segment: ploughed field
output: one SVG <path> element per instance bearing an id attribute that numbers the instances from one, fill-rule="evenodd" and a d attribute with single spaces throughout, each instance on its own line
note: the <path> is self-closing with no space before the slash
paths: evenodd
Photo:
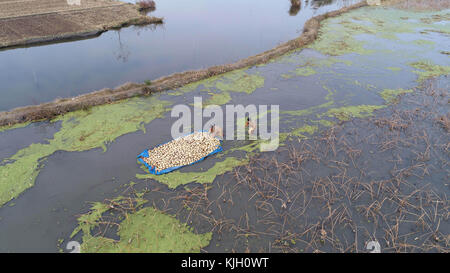
<path id="1" fill-rule="evenodd" d="M 112 0 L 84 0 L 80 2 L 64 0 L 31 0 L 27 1 L 17 0 L 0 0 L 0 48 L 42 42 L 50 42 L 62 39 L 66 39 L 96 34 L 108 29 L 128 24 L 136 24 L 149 23 L 150 18 L 141 14 L 134 5 Z"/>
<path id="2" fill-rule="evenodd" d="M 125 3 L 121 2 L 112 0 L 86 0 L 78 1 L 70 0 L 0 0 L 0 18 L 11 18 L 30 15 L 37 15 L 41 14 L 61 12 L 66 11 L 71 11 L 104 7 L 109 7 L 118 5 L 122 5 Z"/>

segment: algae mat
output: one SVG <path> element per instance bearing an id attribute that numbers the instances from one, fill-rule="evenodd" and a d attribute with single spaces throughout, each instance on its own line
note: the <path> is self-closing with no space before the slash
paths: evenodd
<path id="1" fill-rule="evenodd" d="M 87 111 L 77 111 L 58 118 L 51 122 L 62 121 L 62 128 L 45 144 L 33 144 L 19 151 L 13 156 L 2 161 L 0 165 L 0 204 L 4 204 L 17 196 L 27 188 L 32 187 L 42 165 L 42 160 L 57 151 L 81 151 L 99 148 L 106 150 L 106 144 L 112 142 L 119 136 L 142 129 L 144 123 L 148 123 L 157 118 L 162 116 L 166 109 L 168 102 L 159 100 L 157 96 L 147 98 L 133 99 L 119 103 L 99 107 L 95 107 Z"/>
<path id="2" fill-rule="evenodd" d="M 139 197 L 132 201 L 138 210 L 135 212 L 127 215 L 121 223 L 117 233 L 121 239 L 117 240 L 103 236 L 92 236 L 94 228 L 107 221 L 106 213 L 111 210 L 112 205 L 98 202 L 94 203 L 88 213 L 81 215 L 78 219 L 79 225 L 72 233 L 71 237 L 75 236 L 79 231 L 83 232 L 82 243 L 80 251 L 84 253 L 101 252 L 101 253 L 114 252 L 146 252 L 165 253 L 170 252 L 181 253 L 199 252 L 201 248 L 207 246 L 211 239 L 212 233 L 196 234 L 185 224 L 179 222 L 176 218 L 151 207 L 140 207 L 148 201 Z M 119 204 L 123 202 L 127 198 L 121 197 L 117 197 L 110 203 Z"/>

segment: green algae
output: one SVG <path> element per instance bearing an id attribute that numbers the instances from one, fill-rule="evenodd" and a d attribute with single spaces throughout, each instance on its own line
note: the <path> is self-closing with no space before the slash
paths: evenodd
<path id="1" fill-rule="evenodd" d="M 81 252 L 86 253 L 114 253 L 133 252 L 156 253 L 179 252 L 199 252 L 201 248 L 208 245 L 213 233 L 195 234 L 190 227 L 183 223 L 180 223 L 174 216 L 168 215 L 154 208 L 150 207 L 141 208 L 136 212 L 126 215 L 125 219 L 120 223 L 117 234 L 120 239 L 116 240 L 101 236 L 93 236 L 91 232 L 103 222 L 102 215 L 112 209 L 107 203 L 95 202 L 88 213 L 81 215 L 78 219 L 78 225 L 71 234 L 71 238 L 81 231 L 83 232 L 81 248 Z M 135 207 L 139 208 L 148 201 L 141 198 L 137 198 Z M 113 203 L 118 203 L 124 200 L 124 197 L 119 197 L 113 200 Z"/>
<path id="2" fill-rule="evenodd" d="M 335 122 L 323 119 L 319 120 L 311 120 L 311 122 L 320 124 L 321 125 L 325 127 L 331 127 L 335 125 Z"/>
<path id="3" fill-rule="evenodd" d="M 207 183 L 212 183 L 217 176 L 225 173 L 229 171 L 238 166 L 244 165 L 248 163 L 248 158 L 241 159 L 234 157 L 226 157 L 225 160 L 215 163 L 214 166 L 205 171 L 201 172 L 187 172 L 175 171 L 168 173 L 164 175 L 142 174 L 138 174 L 135 176 L 139 179 L 145 179 L 150 178 L 158 181 L 161 183 L 165 184 L 170 188 L 175 188 L 179 186 L 194 182 L 202 184 Z"/>
<path id="4" fill-rule="evenodd" d="M 207 99 L 203 105 L 203 107 L 205 107 L 209 105 L 223 105 L 227 103 L 232 99 L 229 92 L 224 92 L 217 94 L 218 93 L 213 93 L 209 99 Z"/>
<path id="5" fill-rule="evenodd" d="M 237 70 L 224 75 L 223 80 L 217 82 L 215 86 L 218 89 L 222 91 L 243 92 L 249 94 L 253 93 L 257 89 L 263 87 L 265 79 L 261 76 L 256 74 L 249 74 L 241 70 Z"/>
<path id="6" fill-rule="evenodd" d="M 330 68 L 333 65 L 339 63 L 346 64 L 344 65 L 350 66 L 354 63 L 352 61 L 343 59 L 339 59 L 335 57 L 328 57 L 328 58 L 316 60 L 316 61 L 311 64 L 314 66 L 322 67 L 326 67 Z"/>
<path id="7" fill-rule="evenodd" d="M 421 45 L 421 46 L 423 45 L 434 46 L 436 43 L 433 41 L 421 39 L 417 39 L 419 40 L 414 40 L 413 43 L 417 45 Z"/>
<path id="8" fill-rule="evenodd" d="M 20 151 L 8 160 L 13 162 L 0 167 L 0 206 L 18 195 L 26 189 L 32 186 L 39 172 L 39 160 L 44 159 L 58 150 L 69 151 L 82 151 L 100 147 L 106 150 L 106 144 L 121 135 L 141 129 L 144 129 L 143 124 L 147 123 L 165 111 L 162 102 L 154 105 L 155 109 L 149 109 L 145 107 L 153 104 L 146 102 L 140 103 L 140 99 L 135 99 L 131 102 L 119 103 L 106 106 L 96 107 L 88 111 L 81 111 L 70 113 L 57 119 L 62 121 L 62 128 L 54 135 L 54 139 L 49 140 L 50 144 L 38 145 L 33 145 Z M 206 101 L 206 105 L 215 104 L 224 104 L 232 99 L 228 91 L 251 93 L 264 85 L 264 78 L 255 74 L 249 74 L 242 70 L 238 70 L 187 85 L 174 92 L 174 96 L 203 87 L 202 91 L 209 91 L 214 88 L 224 92 L 220 94 L 213 93 L 212 97 Z M 187 183 L 191 181 L 200 181 L 199 183 L 211 182 L 217 174 L 230 169 L 228 165 L 235 165 L 246 160 L 225 160 L 210 171 L 211 175 L 206 174 L 199 177 L 195 174 L 185 176 Z M 11 181 L 20 181 L 15 183 Z"/>
<path id="9" fill-rule="evenodd" d="M 63 151 L 83 151 L 98 148 L 106 149 L 106 144 L 113 141 L 118 137 L 122 135 L 144 129 L 143 125 L 159 117 L 164 113 L 169 102 L 159 100 L 156 96 L 143 99 L 137 98 L 128 100 L 112 104 L 94 107 L 87 111 L 82 110 L 66 114 L 57 118 L 52 121 L 61 121 L 61 129 L 54 134 L 53 138 L 48 140 L 48 144 L 33 144 L 20 150 L 10 158 L 3 160 L 3 164 L 0 167 L 0 206 L 16 197 L 25 190 L 33 186 L 43 160 L 58 150 Z"/>
<path id="10" fill-rule="evenodd" d="M 188 84 L 181 87 L 176 91 L 179 92 L 185 93 L 194 91 L 199 89 L 199 87 L 203 86 L 203 91 L 207 91 L 208 90 L 212 87 L 214 87 L 217 80 L 222 78 L 224 76 L 222 75 L 219 75 L 208 78 Z"/>
<path id="11" fill-rule="evenodd" d="M 348 66 L 352 65 L 353 62 L 350 60 L 328 56 L 324 58 L 320 58 L 307 56 L 299 54 L 295 55 L 293 54 L 298 51 L 294 51 L 282 56 L 275 59 L 274 62 L 281 64 L 297 64 L 298 67 L 310 67 L 321 68 L 325 67 L 329 68 L 334 65 L 338 63 L 344 64 Z"/>
<path id="12" fill-rule="evenodd" d="M 227 73 L 189 84 L 178 89 L 179 92 L 189 92 L 197 90 L 204 91 L 213 91 L 214 89 L 226 92 L 243 92 L 249 94 L 253 93 L 255 90 L 264 86 L 264 77 L 257 74 L 251 74 L 247 73 L 243 68 L 238 70 L 232 71 Z"/>
<path id="13" fill-rule="evenodd" d="M 100 225 L 100 221 L 104 213 L 112 209 L 108 204 L 100 202 L 94 202 L 91 207 L 89 212 L 85 213 L 78 217 L 77 222 L 78 220 L 78 225 L 73 231 L 70 236 L 72 239 L 78 232 L 83 231 L 85 236 L 89 236 L 94 229 Z M 113 202 L 117 203 L 122 201 L 125 198 L 120 196 L 113 200 Z M 146 202 L 145 200 L 141 200 L 137 202 L 139 202 L 142 204 Z"/>
<path id="14" fill-rule="evenodd" d="M 324 54 L 335 56 L 352 53 L 356 53 L 362 55 L 370 54 L 375 51 L 364 46 L 368 43 L 367 37 L 386 39 L 396 41 L 401 41 L 398 34 L 407 33 L 413 33 L 427 28 L 431 31 L 447 33 L 449 28 L 443 24 L 430 24 L 430 18 L 436 17 L 445 18 L 445 11 L 437 12 L 421 12 L 421 13 L 378 7 L 365 7 L 340 15 L 339 17 L 329 18 L 323 21 L 319 33 L 319 37 L 315 42 L 308 46 Z M 415 45 L 429 47 L 434 42 L 422 39 L 414 41 Z M 403 17 L 408 17 L 413 20 L 397 20 Z M 410 43 L 406 41 L 403 43 Z"/>
<path id="15" fill-rule="evenodd" d="M 178 91 L 171 91 L 167 92 L 167 95 L 174 96 L 179 96 L 184 94 L 185 93 L 180 90 L 176 90 Z"/>
<path id="16" fill-rule="evenodd" d="M 318 51 L 324 54 L 334 56 L 346 54 L 351 53 L 357 53 L 362 55 L 371 53 L 373 51 L 363 48 L 364 42 L 356 40 L 351 34 L 348 34 L 343 24 L 336 24 L 340 27 L 333 26 L 332 24 L 327 23 L 319 29 L 320 37 L 313 43 L 309 47 Z"/>
<path id="17" fill-rule="evenodd" d="M 418 70 L 412 71 L 420 76 L 419 77 L 417 81 L 422 82 L 426 79 L 431 77 L 435 77 L 443 75 L 447 75 L 450 74 L 450 66 L 443 66 L 434 64 L 429 61 L 417 61 L 419 62 L 415 62 L 409 63 L 410 66 Z"/>
<path id="18" fill-rule="evenodd" d="M 356 105 L 354 106 L 347 106 L 336 108 L 329 109 L 328 111 L 323 114 L 327 116 L 336 118 L 342 121 L 347 121 L 351 119 L 352 118 L 363 118 L 367 117 L 372 116 L 373 112 L 373 111 L 386 107 L 385 105 Z M 320 118 L 323 115 L 319 115 Z"/>
<path id="19" fill-rule="evenodd" d="M 55 147 L 49 147 L 49 145 L 41 144 L 33 144 L 28 147 L 21 150 L 8 160 L 4 165 L 0 166 L 0 206 L 4 205 L 4 204 L 20 194 L 28 188 L 32 187 L 36 178 L 39 173 L 40 160 L 56 151 Z M 10 160 L 13 163 L 8 163 Z"/>
<path id="20" fill-rule="evenodd" d="M 334 104 L 333 100 L 328 102 L 324 103 L 319 105 L 310 107 L 305 109 L 297 110 L 291 110 L 281 111 L 282 114 L 285 114 L 293 116 L 304 116 L 313 114 L 316 110 L 329 107 L 330 106 Z"/>
<path id="21" fill-rule="evenodd" d="M 298 68 L 295 70 L 295 74 L 299 76 L 309 76 L 313 75 L 317 73 L 315 70 L 310 67 L 301 67 L 303 68 Z"/>
<path id="22" fill-rule="evenodd" d="M 444 21 L 450 21 L 450 13 L 444 11 L 444 12 L 438 14 L 434 14 L 420 19 L 423 23 L 427 24 L 431 24 Z"/>
<path id="23" fill-rule="evenodd" d="M 385 68 L 395 72 L 403 70 L 399 67 L 387 67 Z"/>
<path id="24" fill-rule="evenodd" d="M 28 122 L 24 123 L 20 123 L 9 126 L 0 126 L 0 133 L 5 132 L 3 131 L 8 131 L 16 129 L 23 128 L 29 125 L 30 123 L 31 125 L 31 122 Z"/>
<path id="25" fill-rule="evenodd" d="M 322 88 L 326 90 L 328 93 L 325 97 L 326 102 L 321 104 L 309 107 L 305 109 L 293 110 L 289 110 L 281 111 L 281 114 L 286 114 L 292 116 L 302 116 L 311 115 L 319 110 L 330 107 L 335 103 L 333 99 L 333 95 L 337 92 L 333 89 L 323 84 Z"/>
<path id="26" fill-rule="evenodd" d="M 298 68 L 291 72 L 294 74 L 281 74 L 281 78 L 282 77 L 286 79 L 289 79 L 293 77 L 295 76 L 293 75 L 300 76 L 305 76 L 303 77 L 310 76 L 316 74 L 318 72 L 309 66 L 304 66 Z"/>
<path id="27" fill-rule="evenodd" d="M 405 90 L 405 89 L 400 88 L 398 89 L 384 89 L 381 93 L 380 91 L 380 96 L 388 103 L 394 103 L 398 101 L 398 97 L 399 95 L 412 92 L 412 90 L 410 89 Z"/>
<path id="28" fill-rule="evenodd" d="M 289 79 L 293 77 L 293 75 L 289 74 L 281 74 L 281 78 L 282 77 L 286 79 Z"/>
<path id="29" fill-rule="evenodd" d="M 127 133 L 144 130 L 144 125 L 157 118 L 161 118 L 162 114 L 166 112 L 166 108 L 170 103 L 166 101 L 161 101 L 155 98 L 151 98 L 148 100 L 136 99 L 131 101 L 92 108 L 89 112 L 84 111 L 78 112 L 73 112 L 59 118 L 62 122 L 62 128 L 54 135 L 54 139 L 50 140 L 50 144 L 57 144 L 57 148 L 67 151 L 82 151 L 100 147 L 106 150 L 105 144 L 110 143 L 118 137 Z"/>
<path id="30" fill-rule="evenodd" d="M 310 135 L 312 135 L 316 132 L 318 131 L 318 126 L 314 125 L 305 125 L 299 128 L 295 129 L 288 134 L 290 135 L 297 136 L 305 138 L 307 136 L 303 135 L 306 133 Z"/>

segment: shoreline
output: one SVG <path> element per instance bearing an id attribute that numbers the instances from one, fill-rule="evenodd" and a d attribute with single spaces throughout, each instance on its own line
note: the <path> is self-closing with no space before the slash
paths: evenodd
<path id="1" fill-rule="evenodd" d="M 310 19 L 305 23 L 302 34 L 298 37 L 264 52 L 238 61 L 230 64 L 213 66 L 205 69 L 184 71 L 161 77 L 153 81 L 150 85 L 133 83 L 127 83 L 114 89 L 108 88 L 74 97 L 70 98 L 57 99 L 51 102 L 36 105 L 20 107 L 7 111 L 0 112 L 0 128 L 18 124 L 51 119 L 57 116 L 70 112 L 110 103 L 138 96 L 143 96 L 162 91 L 179 88 L 187 84 L 229 72 L 247 67 L 266 63 L 270 60 L 307 45 L 314 41 L 318 37 L 320 26 L 320 22 L 325 19 L 338 16 L 351 10 L 367 6 L 367 0 L 359 3 L 320 15 L 314 17 Z"/>

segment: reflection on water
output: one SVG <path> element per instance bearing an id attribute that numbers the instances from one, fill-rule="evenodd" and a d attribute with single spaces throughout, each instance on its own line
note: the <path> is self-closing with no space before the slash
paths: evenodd
<path id="1" fill-rule="evenodd" d="M 301 1 L 299 0 L 290 0 L 291 4 L 291 6 L 289 10 L 289 15 L 294 16 L 296 16 L 300 10 L 301 8 Z"/>
<path id="2" fill-rule="evenodd" d="M 296 12 L 296 16 L 290 16 L 291 1 L 261 0 L 257 4 L 251 0 L 231 0 L 227 1 L 211 0 L 181 1 L 166 0 L 157 2 L 157 10 L 151 15 L 164 17 L 166 24 L 159 26 L 131 27 L 116 31 L 109 31 L 97 38 L 28 48 L 22 48 L 0 51 L 0 110 L 6 110 L 20 106 L 50 101 L 58 97 L 69 97 L 108 87 L 115 87 L 128 81 L 143 82 L 176 72 L 207 67 L 212 65 L 229 63 L 262 52 L 299 35 L 305 22 L 313 16 L 359 2 L 359 0 L 302 1 L 301 8 Z"/>
<path id="3" fill-rule="evenodd" d="M 118 38 L 118 42 L 119 46 L 117 52 L 115 53 L 116 59 L 125 63 L 125 61 L 126 63 L 131 52 L 130 51 L 128 48 L 128 46 L 122 42 L 120 34 L 121 34 L 121 30 L 117 31 Z"/>

